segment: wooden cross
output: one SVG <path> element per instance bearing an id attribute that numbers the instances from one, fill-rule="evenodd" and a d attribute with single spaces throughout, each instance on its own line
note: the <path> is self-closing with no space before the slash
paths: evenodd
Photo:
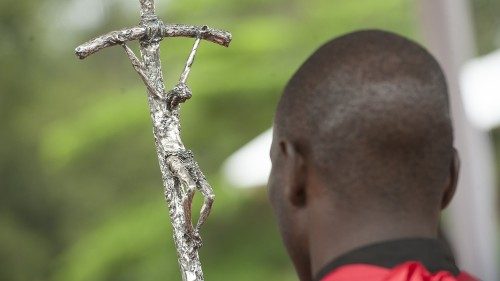
<path id="1" fill-rule="evenodd" d="M 213 29 L 206 26 L 194 26 L 178 24 L 165 24 L 155 15 L 154 0 L 139 0 L 141 7 L 141 20 L 138 26 L 111 32 L 93 39 L 77 47 L 75 53 L 81 60 L 104 48 L 116 45 L 122 45 L 133 66 L 147 87 L 150 112 L 153 123 L 155 142 L 165 190 L 165 195 L 169 208 L 177 254 L 183 281 L 200 281 L 204 279 L 198 251 L 202 244 L 199 232 L 210 212 L 215 197 L 211 187 L 200 169 L 191 152 L 185 148 L 180 137 L 179 107 L 181 103 L 190 98 L 192 94 L 186 83 L 199 44 L 202 39 L 227 47 L 231 40 L 231 34 L 225 31 Z M 159 50 L 159 42 L 166 37 L 184 37 L 197 38 L 178 83 L 171 91 L 166 92 L 162 73 Z M 194 194 L 196 190 L 200 191 L 204 197 L 204 201 L 197 224 L 193 227 L 191 216 L 191 207 Z M 138 58 L 125 42 L 139 40 L 142 60 Z"/>

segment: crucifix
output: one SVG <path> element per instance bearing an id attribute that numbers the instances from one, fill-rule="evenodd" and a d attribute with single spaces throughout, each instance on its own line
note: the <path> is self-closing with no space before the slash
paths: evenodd
<path id="1" fill-rule="evenodd" d="M 153 125 L 153 131 L 166 198 L 173 227 L 173 236 L 183 281 L 199 281 L 204 280 L 201 264 L 199 259 L 198 250 L 202 245 L 200 234 L 200 229 L 208 217 L 215 197 L 212 189 L 195 160 L 191 151 L 185 148 L 181 140 L 179 114 L 180 105 L 193 95 L 186 83 L 201 40 L 206 40 L 227 47 L 231 40 L 231 34 L 225 31 L 210 28 L 206 26 L 195 26 L 179 24 L 164 24 L 155 13 L 154 0 L 139 0 L 141 8 L 141 19 L 138 26 L 111 32 L 95 38 L 77 47 L 75 53 L 81 60 L 107 47 L 118 45 L 122 46 L 133 67 L 146 86 L 148 94 L 148 102 Z M 172 90 L 166 92 L 162 73 L 159 50 L 160 41 L 166 37 L 186 37 L 195 38 L 194 44 L 178 82 Z M 205 197 L 197 224 L 193 226 L 191 216 L 191 207 L 195 191 L 199 191 Z M 136 56 L 126 43 L 137 39 L 140 44 L 141 59 Z"/>

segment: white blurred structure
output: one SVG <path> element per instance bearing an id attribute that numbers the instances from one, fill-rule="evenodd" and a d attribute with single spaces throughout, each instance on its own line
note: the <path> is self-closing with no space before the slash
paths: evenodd
<path id="1" fill-rule="evenodd" d="M 468 61 L 463 67 L 461 75 L 460 83 L 465 110 L 469 119 L 475 126 L 484 130 L 490 130 L 500 125 L 500 50 L 485 56 Z"/>
<path id="2" fill-rule="evenodd" d="M 266 185 L 267 180 L 271 169 L 271 163 L 269 154 L 272 138 L 272 129 L 269 129 L 255 138 L 232 155 L 226 160 L 223 166 L 224 175 L 231 185 L 241 188 L 260 187 Z"/>
<path id="3" fill-rule="evenodd" d="M 495 184 L 493 150 L 489 136 L 484 130 L 475 126 L 468 117 L 478 120 L 484 120 L 475 115 L 476 110 L 468 110 L 471 115 L 467 116 L 464 109 L 464 102 L 466 108 L 477 108 L 477 104 L 482 104 L 477 97 L 488 95 L 488 93 L 474 93 L 485 88 L 477 84 L 477 80 L 460 82 L 459 79 L 474 79 L 478 64 L 475 71 L 468 67 L 461 76 L 461 70 L 465 63 L 473 58 L 475 51 L 475 42 L 471 17 L 470 4 L 468 0 L 416 0 L 420 29 L 427 47 L 436 57 L 445 71 L 448 81 L 456 147 L 460 155 L 462 165 L 456 194 L 446 213 L 447 217 L 445 231 L 453 246 L 460 266 L 485 281 L 498 281 L 497 262 L 497 241 L 496 193 Z M 470 88 L 460 89 L 460 84 Z M 466 98 L 462 99 L 461 90 L 463 93 Z"/>
<path id="4" fill-rule="evenodd" d="M 420 25 L 427 46 L 440 62 L 448 78 L 452 114 L 454 123 L 455 143 L 460 155 L 462 165 L 457 194 L 447 212 L 448 219 L 445 228 L 457 255 L 457 261 L 461 267 L 485 281 L 496 281 L 498 277 L 497 267 L 496 240 L 497 233 L 496 198 L 493 167 L 494 163 L 492 146 L 486 131 L 500 125 L 500 51 L 484 57 L 471 60 L 475 49 L 468 0 L 417 0 Z M 270 171 L 269 149 L 271 144 L 272 134 L 270 129 L 250 142 L 230 157 L 224 165 L 225 176 L 235 187 L 256 187 L 265 185 Z"/>

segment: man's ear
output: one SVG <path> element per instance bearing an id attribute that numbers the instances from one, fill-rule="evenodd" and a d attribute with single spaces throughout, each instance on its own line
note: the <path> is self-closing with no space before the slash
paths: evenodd
<path id="1" fill-rule="evenodd" d="M 306 203 L 306 190 L 307 174 L 305 161 L 304 157 L 293 144 L 286 140 L 280 142 L 279 147 L 284 156 L 283 174 L 286 183 L 284 186 L 285 197 L 294 207 L 303 207 Z"/>
<path id="2" fill-rule="evenodd" d="M 458 152 L 454 147 L 453 149 L 453 155 L 452 160 L 450 164 L 450 173 L 442 200 L 441 207 L 443 209 L 447 207 L 451 201 L 455 193 L 457 185 L 459 175 L 460 165 L 460 161 L 459 157 Z"/>

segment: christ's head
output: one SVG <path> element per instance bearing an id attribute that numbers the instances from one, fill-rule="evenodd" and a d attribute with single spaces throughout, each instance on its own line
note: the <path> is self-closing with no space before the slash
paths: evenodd
<path id="1" fill-rule="evenodd" d="M 449 203 L 454 193 L 458 171 L 458 159 L 454 148 L 446 81 L 439 64 L 426 50 L 414 42 L 392 33 L 372 30 L 348 34 L 328 42 L 318 49 L 299 69 L 288 82 L 277 108 L 271 154 L 273 166 L 269 182 L 269 196 L 277 216 L 284 243 L 302 280 L 308 280 L 329 260 L 357 246 L 383 240 L 410 237 L 436 237 L 441 210 Z"/>

